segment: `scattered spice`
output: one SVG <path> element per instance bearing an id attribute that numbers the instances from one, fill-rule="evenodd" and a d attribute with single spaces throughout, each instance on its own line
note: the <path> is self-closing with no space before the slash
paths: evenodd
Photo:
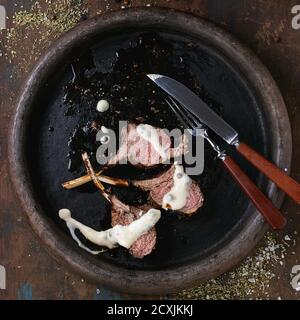
<path id="1" fill-rule="evenodd" d="M 273 43 L 277 43 L 281 41 L 281 36 L 284 31 L 285 27 L 285 21 L 281 20 L 279 24 L 274 25 L 273 21 L 267 20 L 263 22 L 257 31 L 255 35 L 255 39 L 258 41 L 263 42 L 261 43 L 268 46 Z"/>
<path id="2" fill-rule="evenodd" d="M 274 237 L 269 233 L 265 238 L 263 247 L 259 248 L 254 256 L 250 256 L 245 259 L 240 266 L 233 270 L 192 289 L 185 290 L 177 294 L 168 297 L 168 298 L 179 299 L 223 300 L 232 299 L 252 299 L 255 295 L 255 299 L 270 299 L 268 291 L 271 281 L 277 279 L 276 275 L 272 271 L 276 266 L 284 264 L 285 257 L 287 253 L 287 248 L 292 245 L 283 240 L 280 243 L 276 241 Z"/>
<path id="3" fill-rule="evenodd" d="M 82 0 L 42 0 L 33 4 L 30 9 L 26 10 L 22 9 L 16 12 L 12 18 L 12 27 L 4 32 L 6 35 L 4 41 L 5 55 L 9 62 L 17 66 L 17 69 L 22 72 L 28 71 L 30 67 L 50 45 L 58 36 L 75 26 L 81 19 L 85 18 L 87 11 Z M 30 39 L 29 42 L 25 40 Z"/>

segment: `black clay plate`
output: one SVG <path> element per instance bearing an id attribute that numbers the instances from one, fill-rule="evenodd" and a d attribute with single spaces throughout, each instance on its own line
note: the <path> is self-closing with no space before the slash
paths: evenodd
<path id="1" fill-rule="evenodd" d="M 100 166 L 93 160 L 97 145 L 94 134 L 87 128 L 91 121 L 95 120 L 110 128 L 117 128 L 119 119 L 139 123 L 143 122 L 159 127 L 174 128 L 180 125 L 164 101 L 165 94 L 146 78 L 146 73 L 158 73 L 170 76 L 184 83 L 202 98 L 234 127 L 239 131 L 241 138 L 258 151 L 268 156 L 268 126 L 262 112 L 242 75 L 225 61 L 220 54 L 195 39 L 174 34 L 170 32 L 157 32 L 145 30 L 141 30 L 99 39 L 71 53 L 51 75 L 35 99 L 26 149 L 30 175 L 35 193 L 46 213 L 64 233 L 69 234 L 64 222 L 58 218 L 58 209 L 69 208 L 76 219 L 89 226 L 98 230 L 110 228 L 110 206 L 92 184 L 72 190 L 63 190 L 61 183 L 85 174 L 80 155 L 82 151 L 88 151 L 96 170 Z M 249 202 L 231 177 L 224 171 L 220 162 L 206 144 L 205 151 L 205 169 L 202 175 L 194 177 L 202 188 L 205 198 L 205 204 L 195 215 L 189 218 L 175 212 L 164 212 L 157 226 L 157 245 L 152 254 L 142 259 L 135 259 L 123 248 L 114 249 L 91 259 L 103 259 L 117 265 L 138 269 L 163 269 L 181 265 L 208 255 L 232 236 L 240 224 L 248 217 L 244 215 Z M 152 176 L 163 169 L 162 167 L 146 170 L 136 169 L 130 166 L 122 166 L 105 173 L 120 177 L 143 178 Z M 147 195 L 132 190 L 116 187 L 111 190 L 124 201 L 131 204 L 138 204 L 144 202 Z M 256 183 L 260 180 L 257 172 L 233 154 L 246 172 Z M 107 99 L 112 107 L 105 113 L 100 113 L 95 110 L 98 99 Z"/>

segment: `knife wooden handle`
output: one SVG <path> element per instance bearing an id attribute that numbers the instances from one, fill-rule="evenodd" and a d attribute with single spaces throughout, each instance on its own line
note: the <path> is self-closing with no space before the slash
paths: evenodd
<path id="1" fill-rule="evenodd" d="M 269 224 L 271 225 L 273 229 L 279 229 L 283 228 L 286 224 L 286 219 L 284 216 L 273 204 L 241 169 L 230 156 L 226 156 L 223 161 L 224 167 L 228 170 L 244 191 Z"/>
<path id="2" fill-rule="evenodd" d="M 300 204 L 300 184 L 287 175 L 285 172 L 269 161 L 267 160 L 261 155 L 246 144 L 241 142 L 237 147 L 238 152 L 241 154 L 251 163 L 271 180 L 292 199 L 297 203 Z"/>

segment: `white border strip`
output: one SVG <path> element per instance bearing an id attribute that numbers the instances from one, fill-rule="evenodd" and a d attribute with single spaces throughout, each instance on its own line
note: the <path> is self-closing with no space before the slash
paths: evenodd
<path id="1" fill-rule="evenodd" d="M 4 6 L 2 5 L 0 5 L 0 30 L 2 29 L 6 29 L 6 10 Z"/>
<path id="2" fill-rule="evenodd" d="M 2 290 L 6 290 L 6 270 L 4 266 L 0 265 L 0 289 Z"/>

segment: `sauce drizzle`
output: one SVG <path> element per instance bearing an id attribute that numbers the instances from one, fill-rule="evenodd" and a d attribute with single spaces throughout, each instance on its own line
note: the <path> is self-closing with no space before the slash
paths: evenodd
<path id="1" fill-rule="evenodd" d="M 150 209 L 138 219 L 129 224 L 125 226 L 117 225 L 105 231 L 97 231 L 83 224 L 76 220 L 71 217 L 71 211 L 68 209 L 60 209 L 59 212 L 59 217 L 66 222 L 67 226 L 68 227 L 73 238 L 81 248 L 93 254 L 98 254 L 106 250 L 96 251 L 91 250 L 84 245 L 78 238 L 75 233 L 75 230 L 78 229 L 85 237 L 87 239 L 97 245 L 111 249 L 116 247 L 119 245 L 124 247 L 128 249 L 139 237 L 146 233 L 157 223 L 161 216 L 161 212 L 156 209 Z"/>

